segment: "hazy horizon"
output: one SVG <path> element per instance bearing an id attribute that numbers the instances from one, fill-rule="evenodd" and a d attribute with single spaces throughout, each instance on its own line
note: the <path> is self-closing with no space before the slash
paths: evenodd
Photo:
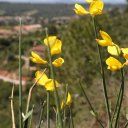
<path id="1" fill-rule="evenodd" d="M 0 0 L 0 2 L 9 2 L 22 3 L 74 3 L 78 2 L 79 3 L 85 3 L 85 0 L 63 0 L 65 1 L 59 0 Z M 113 0 L 115 1 L 109 0 L 102 0 L 106 3 L 115 3 L 113 4 L 120 3 L 126 3 L 126 0 Z"/>

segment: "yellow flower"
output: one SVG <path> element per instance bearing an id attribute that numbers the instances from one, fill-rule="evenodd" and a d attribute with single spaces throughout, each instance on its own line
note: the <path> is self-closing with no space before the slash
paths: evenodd
<path id="1" fill-rule="evenodd" d="M 96 16 L 94 15 L 98 15 L 102 14 L 103 6 L 104 8 L 104 3 L 102 1 L 94 0 L 92 3 L 92 0 L 88 0 L 88 2 L 90 2 L 89 10 L 88 12 L 85 8 L 84 10 L 84 7 L 79 4 L 75 4 L 75 6 L 74 10 L 76 14 L 80 15 L 84 15 L 88 14 L 92 15 Z"/>
<path id="2" fill-rule="evenodd" d="M 47 40 L 47 38 L 44 39 L 44 43 L 47 47 L 48 45 L 49 44 L 51 55 L 60 54 L 61 52 L 62 43 L 61 40 L 57 39 L 57 37 L 55 36 L 49 36 Z"/>
<path id="3" fill-rule="evenodd" d="M 104 40 L 96 39 L 97 43 L 101 46 L 107 46 L 111 45 L 111 43 L 106 41 L 107 40 Z"/>
<path id="4" fill-rule="evenodd" d="M 121 48 L 121 50 L 125 59 L 128 60 L 128 48 Z"/>
<path id="5" fill-rule="evenodd" d="M 104 3 L 101 1 L 95 1 L 91 3 L 89 8 L 90 14 L 96 16 L 94 15 L 98 15 L 102 14 L 103 6 L 104 8 Z"/>
<path id="6" fill-rule="evenodd" d="M 31 56 L 31 61 L 38 64 L 47 64 L 48 62 L 42 59 L 39 55 L 32 51 L 31 53 L 32 57 Z"/>
<path id="7" fill-rule="evenodd" d="M 52 79 L 48 79 L 47 75 L 46 74 L 42 74 L 42 71 L 37 71 L 35 74 L 35 78 L 37 82 L 37 84 L 42 86 L 45 87 L 46 90 L 49 91 L 54 91 L 54 80 Z M 56 87 L 59 87 L 59 84 L 56 80 L 55 83 Z"/>
<path id="8" fill-rule="evenodd" d="M 45 84 L 44 87 L 45 87 L 47 91 L 54 91 L 54 80 L 52 79 L 48 79 Z M 55 83 L 56 87 L 59 87 L 59 84 L 56 80 Z"/>
<path id="9" fill-rule="evenodd" d="M 37 82 L 38 80 L 37 84 L 44 86 L 46 82 L 47 80 L 48 82 L 48 78 L 46 74 L 44 74 L 46 73 L 42 74 L 42 71 L 37 71 L 35 74 L 35 78 Z"/>
<path id="10" fill-rule="evenodd" d="M 65 105 L 70 107 L 72 103 L 72 98 L 70 93 L 68 93 L 68 94 Z M 61 109 L 63 109 L 64 105 L 64 99 L 61 104 Z"/>
<path id="11" fill-rule="evenodd" d="M 100 31 L 100 34 L 102 38 L 102 40 L 98 39 L 95 40 L 97 41 L 99 45 L 104 46 L 111 46 L 115 43 L 113 43 L 111 38 L 106 32 L 102 31 Z"/>
<path id="12" fill-rule="evenodd" d="M 52 62 L 52 64 L 56 67 L 61 67 L 63 65 L 64 61 L 64 59 L 60 57 L 60 58 L 57 59 Z"/>
<path id="13" fill-rule="evenodd" d="M 69 92 L 68 95 L 66 103 L 67 106 L 70 106 L 72 102 L 72 98 Z"/>
<path id="14" fill-rule="evenodd" d="M 112 54 L 110 55 L 119 56 L 121 52 L 121 51 L 120 47 L 118 45 L 114 44 L 113 46 L 109 46 L 107 47 L 108 53 Z"/>
<path id="15" fill-rule="evenodd" d="M 112 42 L 112 40 L 110 36 L 104 31 L 100 31 L 100 34 L 103 39 L 109 42 Z"/>
<path id="16" fill-rule="evenodd" d="M 81 15 L 85 15 L 90 13 L 88 11 L 84 9 L 84 7 L 79 4 L 75 4 L 75 6 L 74 10 L 76 14 Z"/>
<path id="17" fill-rule="evenodd" d="M 123 66 L 122 63 L 113 57 L 109 57 L 106 61 L 107 66 L 108 64 L 108 69 L 112 71 L 120 70 Z"/>
<path id="18" fill-rule="evenodd" d="M 55 36 L 49 36 L 49 37 L 44 39 L 44 43 L 47 47 L 48 45 L 49 43 L 50 48 L 56 41 L 57 37 Z"/>
<path id="19" fill-rule="evenodd" d="M 55 43 L 51 46 L 51 53 L 52 55 L 56 54 L 60 54 L 61 52 L 62 42 L 61 41 L 57 39 Z"/>

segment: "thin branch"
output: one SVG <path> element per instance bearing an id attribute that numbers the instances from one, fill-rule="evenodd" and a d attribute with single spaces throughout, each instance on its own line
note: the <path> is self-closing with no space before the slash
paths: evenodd
<path id="1" fill-rule="evenodd" d="M 11 108 L 12 120 L 12 128 L 16 128 L 15 122 L 14 109 L 13 99 L 14 95 L 14 83 L 13 85 L 10 99 L 11 101 Z"/>
<path id="2" fill-rule="evenodd" d="M 34 104 L 32 107 L 32 113 L 30 117 L 28 128 L 32 128 L 32 120 L 33 116 Z"/>
<path id="3" fill-rule="evenodd" d="M 128 121 L 127 121 L 124 126 L 123 128 L 127 128 L 128 124 Z"/>
<path id="4" fill-rule="evenodd" d="M 48 69 L 45 68 L 42 73 L 41 75 L 35 82 L 31 87 L 29 90 L 28 98 L 27 101 L 26 113 L 26 115 L 29 109 L 30 102 L 32 94 L 33 89 L 41 78 L 46 71 Z"/>
<path id="5" fill-rule="evenodd" d="M 41 121 L 42 123 L 42 117 L 44 110 L 45 104 L 46 106 L 46 102 L 45 100 L 41 106 L 41 111 L 39 120 L 39 124 L 37 128 L 41 128 L 41 123 L 42 125 Z"/>
<path id="6" fill-rule="evenodd" d="M 64 108 L 63 113 L 64 117 L 63 115 L 63 127 L 65 128 L 66 126 L 66 103 L 68 95 L 68 85 L 67 83 L 65 90 L 65 96 L 63 108 Z"/>
<path id="7" fill-rule="evenodd" d="M 51 92 L 47 91 L 47 128 L 50 128 L 50 93 Z"/>
<path id="8" fill-rule="evenodd" d="M 22 111 L 22 70 L 21 57 L 21 50 L 22 36 L 22 19 L 20 16 L 19 21 L 19 26 L 20 24 L 19 33 L 19 127 L 22 128 L 23 128 L 23 124 Z"/>
<path id="9" fill-rule="evenodd" d="M 118 123 L 121 110 L 122 104 L 124 93 L 124 72 L 122 68 L 121 71 L 121 80 L 122 78 L 121 82 L 122 80 L 121 87 L 121 93 L 120 98 L 119 105 L 116 117 L 115 126 L 115 128 L 117 127 Z"/>
<path id="10" fill-rule="evenodd" d="M 73 116 L 72 109 L 70 106 L 69 110 L 70 108 L 70 120 L 72 124 L 72 128 L 76 128 L 74 126 Z"/>
<path id="11" fill-rule="evenodd" d="M 104 128 L 104 127 L 101 120 L 98 118 L 97 113 L 94 109 L 85 91 L 80 81 L 79 84 L 83 93 L 85 98 L 88 103 L 90 108 L 94 114 L 96 119 L 101 127 Z"/>
<path id="12" fill-rule="evenodd" d="M 32 94 L 33 89 L 36 85 L 37 83 L 43 75 L 45 73 L 46 69 L 47 68 L 45 68 L 42 73 L 41 75 L 35 82 L 31 87 L 29 90 L 28 99 L 27 100 L 26 113 L 27 114 L 29 110 L 30 102 Z M 28 124 L 28 120 L 26 120 L 25 123 L 24 128 L 26 128 Z"/>
<path id="13" fill-rule="evenodd" d="M 119 104 L 121 94 L 122 90 L 122 87 L 120 85 L 119 93 L 117 97 L 116 105 L 112 116 L 112 121 L 111 119 L 112 123 L 113 123 L 115 115 L 117 111 Z"/>
<path id="14" fill-rule="evenodd" d="M 105 74 L 104 69 L 102 55 L 100 47 L 97 42 L 97 47 L 99 56 L 100 64 L 101 72 L 102 80 L 104 95 L 105 103 L 107 111 L 109 122 L 109 124 L 110 128 L 112 128 L 111 119 L 110 106 L 109 105 L 108 94 L 106 84 Z M 95 17 L 92 17 L 93 25 L 95 34 L 95 38 L 98 39 L 97 29 L 96 28 Z"/>

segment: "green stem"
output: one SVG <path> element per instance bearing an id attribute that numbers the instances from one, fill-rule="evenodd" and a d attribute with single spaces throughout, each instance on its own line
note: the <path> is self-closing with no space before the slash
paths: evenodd
<path id="1" fill-rule="evenodd" d="M 70 115 L 69 115 L 68 120 L 69 120 L 68 128 L 72 127 L 70 126 L 72 124 L 70 123 L 71 122 Z M 70 113 L 69 113 L 70 114 Z"/>
<path id="2" fill-rule="evenodd" d="M 66 104 L 68 93 L 68 85 L 66 85 L 66 89 L 64 90 L 66 90 L 64 103 L 64 114 L 63 127 L 65 128 L 66 126 Z"/>
<path id="3" fill-rule="evenodd" d="M 14 83 L 13 85 L 11 95 L 10 100 L 11 98 L 11 108 L 12 120 L 12 128 L 16 128 L 15 120 L 14 109 Z"/>
<path id="4" fill-rule="evenodd" d="M 121 93 L 120 98 L 119 105 L 118 109 L 115 123 L 115 127 L 113 128 L 117 128 L 119 118 L 120 114 L 120 112 L 122 104 L 124 92 L 124 73 L 122 68 L 121 70 L 121 80 L 122 78 L 121 89 L 122 90 Z"/>
<path id="5" fill-rule="evenodd" d="M 72 124 L 72 128 L 74 128 L 74 123 L 72 115 L 72 108 L 70 106 L 69 110 L 70 108 L 70 120 Z"/>
<path id="6" fill-rule="evenodd" d="M 50 93 L 51 92 L 47 91 L 47 128 L 50 128 Z"/>
<path id="7" fill-rule="evenodd" d="M 31 116 L 30 116 L 28 128 L 32 128 L 32 124 L 33 112 L 32 112 Z M 32 111 L 34 110 L 34 106 L 33 104 Z"/>
<path id="8" fill-rule="evenodd" d="M 117 111 L 120 99 L 120 98 L 122 91 L 122 87 L 120 87 L 119 92 L 117 99 L 116 105 L 114 111 L 111 122 L 113 123 L 115 115 Z"/>
<path id="9" fill-rule="evenodd" d="M 55 111 L 55 107 L 54 109 L 56 116 L 56 123 L 55 128 L 57 128 L 58 124 L 58 115 L 56 109 Z"/>
<path id="10" fill-rule="evenodd" d="M 44 109 L 46 102 L 47 101 L 44 101 L 41 106 L 40 118 L 39 119 L 39 124 L 37 128 L 41 128 L 42 117 L 43 115 Z"/>
<path id="11" fill-rule="evenodd" d="M 104 128 L 103 123 L 102 125 L 101 119 L 100 121 L 97 115 L 97 113 L 94 109 L 85 91 L 80 81 L 80 84 L 79 84 L 83 93 L 85 98 L 88 103 L 90 108 L 93 112 L 95 115 L 95 117 L 101 127 Z"/>
<path id="12" fill-rule="evenodd" d="M 22 128 L 23 128 L 23 124 L 22 111 L 22 71 L 21 58 L 21 44 L 22 40 L 21 42 L 22 36 L 22 20 L 23 19 L 19 18 L 20 25 L 19 34 L 19 127 Z"/>
<path id="13" fill-rule="evenodd" d="M 113 123 L 114 118 L 118 109 L 118 108 L 120 101 L 122 90 L 122 86 L 120 86 L 119 93 L 117 97 L 117 100 L 116 104 L 112 118 L 111 122 Z M 114 44 L 114 45 L 116 48 L 118 56 L 120 55 L 120 53 L 118 49 L 117 45 Z M 121 70 L 121 72 L 122 72 L 122 71 Z"/>
<path id="14" fill-rule="evenodd" d="M 103 88 L 105 101 L 107 111 L 109 122 L 109 127 L 112 127 L 111 120 L 111 115 L 109 105 L 108 97 L 106 85 L 105 75 L 104 71 L 103 64 L 102 56 L 100 47 L 97 42 L 97 45 L 99 56 L 100 63 L 101 69 L 102 80 L 103 84 Z M 92 16 L 94 29 L 95 34 L 95 38 L 98 39 L 98 36 L 96 28 L 94 16 L 93 18 Z"/>
<path id="15" fill-rule="evenodd" d="M 64 113 L 63 111 L 64 116 L 63 123 L 63 128 L 67 127 L 66 126 L 66 108 L 64 108 Z"/>
<path id="16" fill-rule="evenodd" d="M 50 67 L 51 75 L 51 77 L 54 81 L 54 93 L 57 110 L 58 116 L 58 122 L 59 120 L 58 125 L 59 125 L 58 128 L 63 128 L 61 115 L 60 110 L 59 98 L 57 90 L 56 85 L 54 74 L 52 62 L 52 56 L 51 55 L 49 42 L 48 37 L 48 30 L 46 27 L 45 31 L 46 29 L 46 36 L 48 44 L 48 55 Z"/>

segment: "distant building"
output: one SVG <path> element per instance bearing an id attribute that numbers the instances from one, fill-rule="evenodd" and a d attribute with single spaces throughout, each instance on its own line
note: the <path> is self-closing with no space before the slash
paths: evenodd
<path id="1" fill-rule="evenodd" d="M 9 37 L 16 34 L 14 31 L 7 29 L 0 29 L 0 38 L 4 38 Z"/>
<path id="2" fill-rule="evenodd" d="M 21 26 L 14 26 L 14 27 L 6 29 L 7 28 L 2 29 L 4 28 L 0 28 L 0 38 L 7 38 L 11 36 L 16 36 L 18 34 L 20 27 Z M 22 28 L 22 34 L 24 34 L 33 33 L 37 31 L 41 31 L 42 30 L 42 26 L 39 24 L 34 24 L 32 25 L 23 25 Z"/>
<path id="3" fill-rule="evenodd" d="M 62 25 L 68 23 L 72 18 L 67 16 L 64 16 L 60 17 L 53 17 L 50 22 L 57 25 Z"/>
<path id="4" fill-rule="evenodd" d="M 1 26 L 6 25 L 15 25 L 19 24 L 19 16 L 0 16 L 0 25 L 3 25 Z M 22 19 L 24 24 L 31 23 L 35 23 L 35 18 L 28 16 L 22 16 Z"/>
<path id="5" fill-rule="evenodd" d="M 26 33 L 31 33 L 42 30 L 42 26 L 39 24 L 35 24 L 31 25 L 24 25 L 22 26 L 22 30 L 23 34 Z M 19 31 L 20 27 L 21 26 L 15 26 L 14 29 L 15 31 Z"/>
<path id="6" fill-rule="evenodd" d="M 6 82 L 13 83 L 11 84 L 19 85 L 19 78 L 17 74 L 13 72 L 11 72 L 4 70 L 0 70 L 0 80 L 2 80 Z M 26 85 L 28 80 L 29 80 L 29 78 L 25 76 L 22 76 L 22 85 L 25 86 Z"/>

